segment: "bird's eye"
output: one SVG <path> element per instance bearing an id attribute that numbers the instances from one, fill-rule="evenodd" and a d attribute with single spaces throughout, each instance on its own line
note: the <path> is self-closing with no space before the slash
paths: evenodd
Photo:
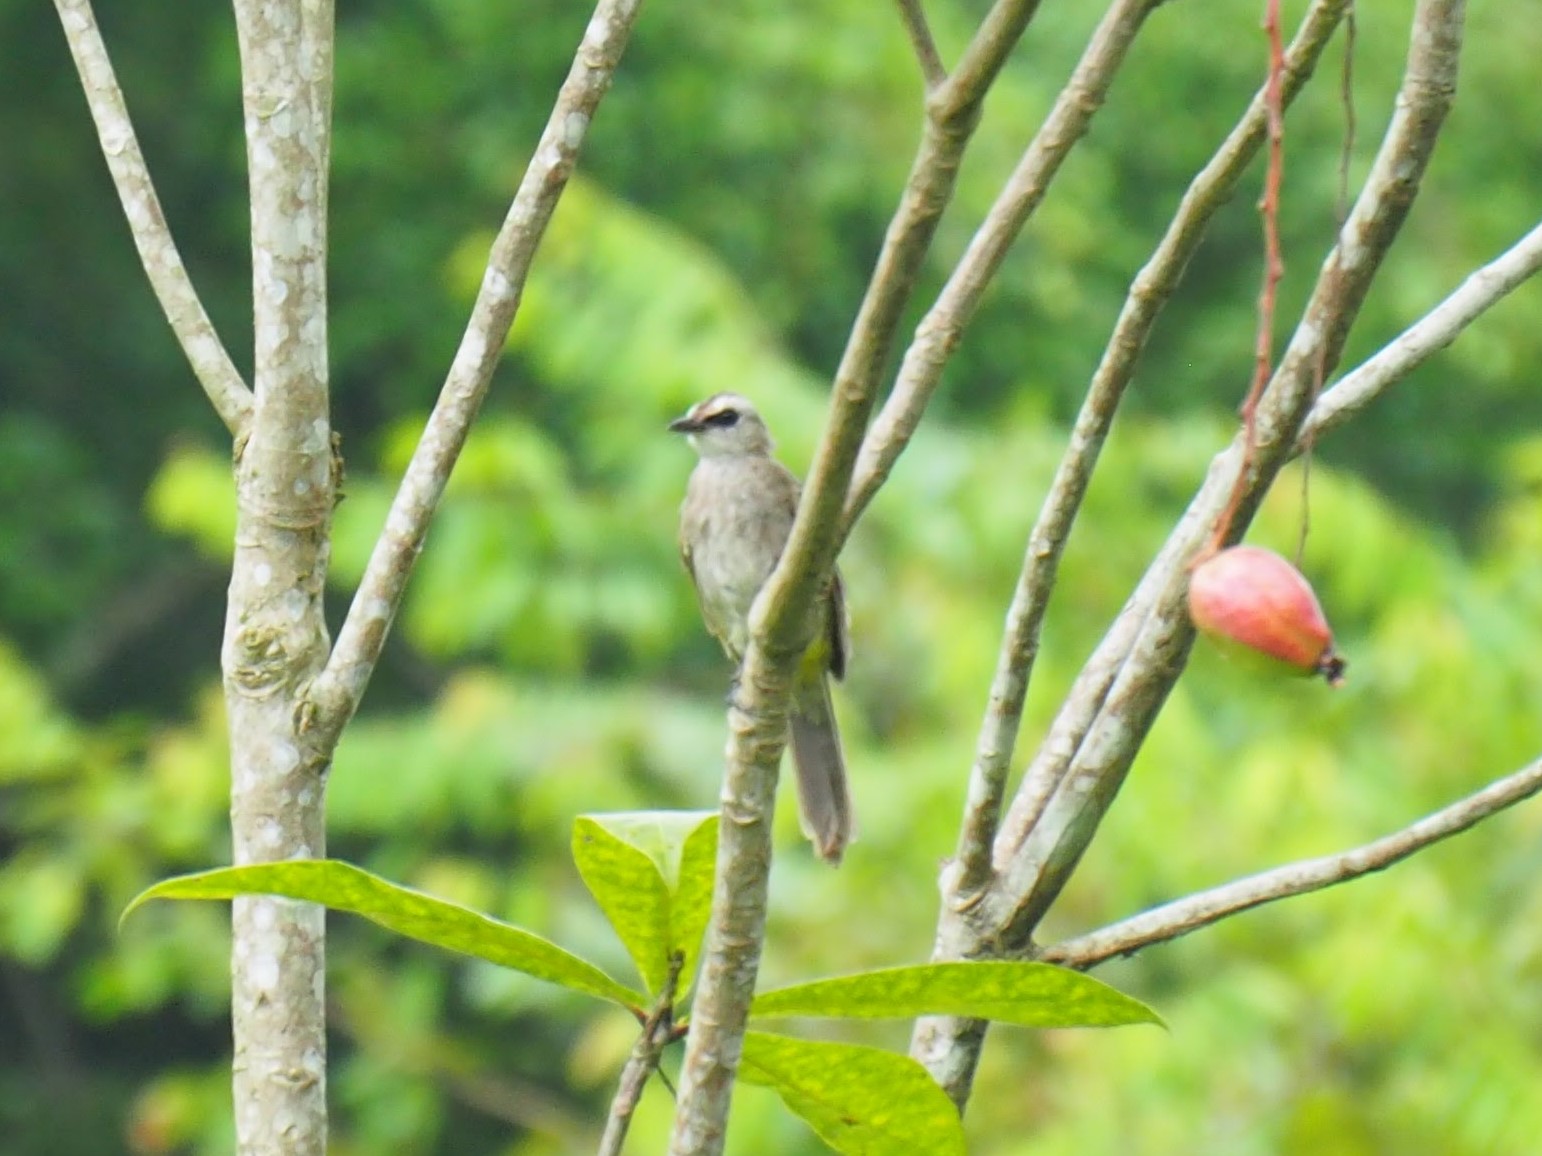
<path id="1" fill-rule="evenodd" d="M 740 414 L 735 410 L 731 408 L 713 412 L 704 419 L 704 424 L 721 428 L 731 428 L 738 422 Z"/>

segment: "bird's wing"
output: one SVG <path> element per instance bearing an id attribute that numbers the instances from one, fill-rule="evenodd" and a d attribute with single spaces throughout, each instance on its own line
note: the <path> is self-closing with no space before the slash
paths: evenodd
<path id="1" fill-rule="evenodd" d="M 695 566 L 694 558 L 690 543 L 692 528 L 690 513 L 686 513 L 682 517 L 677 540 L 681 560 L 690 578 L 709 633 L 721 643 L 721 638 L 713 627 L 711 617 L 703 597 Z"/>
<path id="2" fill-rule="evenodd" d="M 845 603 L 844 586 L 840 571 L 837 566 L 832 573 L 831 593 L 827 626 L 831 650 L 829 666 L 832 675 L 838 680 L 843 680 L 850 651 L 849 628 Z"/>
<path id="3" fill-rule="evenodd" d="M 682 562 L 690 577 L 694 587 L 698 587 L 691 548 L 684 534 L 684 526 L 678 538 L 679 550 Z"/>

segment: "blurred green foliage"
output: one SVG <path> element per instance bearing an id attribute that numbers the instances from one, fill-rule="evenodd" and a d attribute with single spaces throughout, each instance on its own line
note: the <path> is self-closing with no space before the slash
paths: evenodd
<path id="1" fill-rule="evenodd" d="M 690 460 L 661 426 L 696 397 L 728 385 L 755 396 L 796 469 L 807 463 L 834 363 L 915 144 L 920 85 L 891 7 L 737 0 L 720 6 L 648 8 L 538 263 L 501 377 L 436 523 L 390 647 L 331 775 L 329 853 L 535 929 L 626 976 L 631 973 L 566 854 L 576 813 L 712 805 L 720 762 L 725 671 L 674 557 L 675 508 Z M 0 1137 L 27 1156 L 228 1152 L 225 916 L 201 905 L 149 910 L 118 935 L 116 912 L 153 879 L 226 861 L 226 768 L 216 661 L 231 518 L 227 449 L 138 270 L 52 11 L 24 0 L 0 0 L 0 780 Z M 1352 666 L 1345 692 L 1245 676 L 1201 646 L 1048 931 L 1071 933 L 1245 871 L 1373 838 L 1537 754 L 1542 501 L 1541 289 L 1527 286 L 1320 451 L 1306 562 Z M 1188 179 L 1252 93 L 1263 65 L 1255 2 L 1159 8 L 1103 111 L 1014 251 L 948 371 L 934 414 L 845 553 L 857 655 L 841 704 L 863 837 L 837 874 L 810 860 L 784 807 L 765 984 L 924 959 L 1000 628 L 1026 535 L 1118 303 Z M 978 1153 L 1511 1155 L 1535 1151 L 1542 1075 L 1542 816 L 1532 805 L 1373 879 L 1248 915 L 1101 973 L 1162 1010 L 1172 1033 L 995 1032 L 966 1125 Z M 334 386 L 350 479 L 338 517 L 333 594 L 340 615 L 458 336 L 484 252 L 588 14 L 552 0 L 360 0 L 340 9 L 332 274 Z M 376 929 L 342 922 L 330 939 L 335 1153 L 540 1155 L 589 1149 L 634 1026 L 511 972 L 404 948 Z M 1023 727 L 1026 752 L 1230 429 L 1249 366 L 1258 259 L 1253 183 L 1222 212 L 1154 336 L 1067 556 Z M 249 364 L 246 216 L 234 31 L 224 6 L 145 0 L 99 13 L 183 255 L 239 364 Z M 1351 360 L 1371 351 L 1531 224 L 1542 198 L 1541 23 L 1475 6 L 1457 106 L 1411 221 L 1353 336 Z M 1048 4 L 993 95 L 919 300 L 939 286 L 1074 60 L 1094 9 Z M 1341 122 L 1331 56 L 1288 120 L 1283 317 L 1299 302 L 1331 232 Z M 1410 5 L 1361 2 L 1358 175 L 1388 117 Z M 773 1097 L 749 1086 L 736 1095 L 732 1145 L 743 1154 L 822 1150 Z M 1286 478 L 1252 538 L 1290 552 L 1301 515 L 1296 478 Z M 658 1149 L 672 1105 L 652 1088 L 634 1124 L 637 1151 Z M 929 5 L 950 59 L 983 5 Z M 903 1026 L 843 1026 L 841 1041 L 904 1047 Z"/>

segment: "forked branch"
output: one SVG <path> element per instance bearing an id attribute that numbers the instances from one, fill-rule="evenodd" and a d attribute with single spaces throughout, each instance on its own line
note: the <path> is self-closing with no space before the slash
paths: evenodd
<path id="1" fill-rule="evenodd" d="M 406 471 L 330 657 L 307 696 L 307 725 L 319 747 L 330 750 L 357 708 L 382 649 L 432 517 L 487 390 L 519 304 L 535 252 L 570 175 L 596 109 L 608 88 L 637 16 L 642 0 L 599 0 L 543 132 L 491 251 L 471 316 L 435 406 Z"/>
<path id="2" fill-rule="evenodd" d="M 864 442 L 844 514 L 843 535 L 849 530 L 889 475 L 916 430 L 945 367 L 986 290 L 1068 154 L 1085 132 L 1104 100 L 1132 42 L 1158 0 L 1115 0 L 1099 23 L 1074 71 L 936 300 L 918 326 L 904 357 L 893 389 Z"/>
<path id="3" fill-rule="evenodd" d="M 685 958 L 678 950 L 671 957 L 666 980 L 650 1012 L 643 1021 L 640 1035 L 623 1069 L 607 1119 L 606 1126 L 596 1156 L 621 1156 L 630 1123 L 648 1080 L 657 1070 L 664 1049 L 675 1039 L 673 1019 L 677 989 Z"/>
<path id="4" fill-rule="evenodd" d="M 1183 607 L 1184 569 L 1227 502 L 1242 455 L 1240 440 L 1218 460 L 1187 512 L 1073 690 L 1072 697 L 1028 775 L 1029 780 L 997 841 L 994 858 L 1006 877 L 997 897 L 1018 910 L 1009 923 L 1022 932 L 1035 922 L 1074 866 L 1182 666 L 1192 634 Z M 1318 359 L 1332 367 L 1375 274 L 1405 219 L 1452 99 L 1461 41 L 1464 0 L 1422 0 L 1415 15 L 1408 65 L 1393 121 L 1338 243 L 1322 268 L 1302 319 L 1258 409 L 1258 447 L 1234 534 L 1240 534 L 1274 477 L 1290 455 L 1312 399 Z M 1042 810 L 1030 808 L 1040 776 L 1055 783 Z"/>

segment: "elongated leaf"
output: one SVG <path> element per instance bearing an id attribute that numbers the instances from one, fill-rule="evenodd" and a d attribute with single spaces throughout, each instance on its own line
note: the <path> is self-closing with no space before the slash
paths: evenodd
<path id="1" fill-rule="evenodd" d="M 871 1047 L 805 1040 L 759 1032 L 745 1034 L 740 1076 L 746 1081 L 771 1088 L 836 1151 L 851 1156 L 964 1156 L 965 1144 L 958 1110 L 920 1064 L 906 1056 Z"/>
<path id="2" fill-rule="evenodd" d="M 671 902 L 671 948 L 684 954 L 682 994 L 689 990 L 695 977 L 697 963 L 710 917 L 717 856 L 719 816 L 716 812 L 706 814 L 687 837 L 681 850 L 678 880 Z"/>
<path id="3" fill-rule="evenodd" d="M 1098 980 L 1064 968 L 1042 963 L 999 961 L 930 964 L 884 969 L 777 989 L 758 994 L 750 1010 L 753 1016 L 809 1016 L 862 1018 L 909 1018 L 921 1015 L 957 1015 L 1036 1027 L 1111 1026 L 1148 1022 L 1162 1024 L 1160 1016 L 1148 1006 Z"/>
<path id="4" fill-rule="evenodd" d="M 350 864 L 334 860 L 295 860 L 220 869 L 163 880 L 140 894 L 125 908 L 123 919 L 151 899 L 229 899 L 245 895 L 270 894 L 314 902 L 362 916 L 403 936 L 475 957 L 630 1008 L 640 1007 L 647 1001 L 587 961 L 530 932 L 458 905 L 397 885 Z"/>
<path id="5" fill-rule="evenodd" d="M 669 963 L 669 897 L 667 884 L 658 864 L 647 853 L 609 831 L 599 817 L 581 816 L 574 823 L 572 846 L 574 860 L 585 883 L 626 948 L 651 995 L 658 995 L 666 981 Z"/>
<path id="6" fill-rule="evenodd" d="M 587 886 L 616 929 L 651 993 L 657 994 L 666 980 L 669 958 L 678 950 L 684 958 L 680 996 L 690 987 L 709 913 L 716 851 L 717 813 L 655 811 L 582 816 L 574 823 L 573 854 Z"/>

